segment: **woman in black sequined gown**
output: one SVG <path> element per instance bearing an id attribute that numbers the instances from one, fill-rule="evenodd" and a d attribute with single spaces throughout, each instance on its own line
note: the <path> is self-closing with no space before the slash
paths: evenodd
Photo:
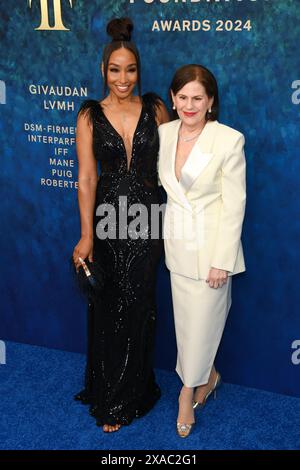
<path id="1" fill-rule="evenodd" d="M 74 263 L 79 266 L 78 256 L 95 261 L 100 264 L 104 272 L 104 286 L 102 294 L 88 304 L 88 350 L 84 390 L 74 397 L 90 407 L 90 412 L 104 431 L 114 431 L 148 412 L 160 397 L 160 390 L 155 381 L 152 365 L 156 311 L 155 290 L 156 270 L 162 251 L 162 239 L 151 232 L 151 205 L 161 204 L 157 173 L 157 160 L 159 144 L 157 126 L 167 118 L 166 110 L 158 97 L 150 93 L 142 96 L 133 96 L 133 90 L 140 77 L 138 53 L 133 43 L 128 41 L 132 27 L 131 21 L 124 19 L 111 22 L 107 28 L 114 40 L 104 50 L 102 72 L 110 93 L 101 103 L 90 99 L 83 103 L 78 114 L 77 131 L 77 149 L 79 165 L 79 189 L 78 193 L 82 236 L 73 253 Z M 128 233 L 128 227 L 136 216 L 128 216 L 128 210 L 134 204 L 146 206 L 148 214 L 148 226 L 136 237 L 139 227 Z M 100 221 L 110 223 L 113 228 L 108 237 L 99 236 Z M 97 208 L 107 203 L 115 212 L 108 217 L 108 211 L 98 215 Z M 100 178 L 97 171 L 98 163 L 100 167 Z"/>

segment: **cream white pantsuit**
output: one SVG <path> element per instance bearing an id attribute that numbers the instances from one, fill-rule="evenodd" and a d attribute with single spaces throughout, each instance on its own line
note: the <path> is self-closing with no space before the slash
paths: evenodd
<path id="1" fill-rule="evenodd" d="M 181 170 L 181 176 L 178 182 L 175 173 L 175 161 L 180 120 L 176 120 L 159 126 L 160 141 L 159 178 L 168 196 L 164 222 L 164 237 L 166 264 L 171 273 L 171 284 L 178 354 L 176 370 L 185 386 L 193 387 L 207 383 L 222 335 L 231 303 L 231 288 L 232 276 L 245 270 L 242 246 L 240 240 L 246 201 L 245 176 L 244 138 L 241 133 L 216 121 L 208 121 Z M 206 281 L 211 267 L 222 269 L 228 272 L 227 283 L 217 289 L 211 288 Z"/>

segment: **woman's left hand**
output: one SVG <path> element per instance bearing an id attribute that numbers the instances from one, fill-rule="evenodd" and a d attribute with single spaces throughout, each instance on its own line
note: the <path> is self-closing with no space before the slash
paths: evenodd
<path id="1" fill-rule="evenodd" d="M 228 272 L 227 271 L 215 268 L 212 267 L 209 272 L 208 277 L 206 281 L 209 285 L 211 288 L 215 288 L 222 287 L 227 281 L 228 276 Z"/>

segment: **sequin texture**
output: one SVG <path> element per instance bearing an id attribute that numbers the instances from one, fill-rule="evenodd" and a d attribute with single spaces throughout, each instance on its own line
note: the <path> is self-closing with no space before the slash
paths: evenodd
<path id="1" fill-rule="evenodd" d="M 90 405 L 90 412 L 96 419 L 97 425 L 110 424 L 129 424 L 133 418 L 142 416 L 152 408 L 160 396 L 160 390 L 155 381 L 152 365 L 156 316 L 155 286 L 156 272 L 163 245 L 161 236 L 157 239 L 151 239 L 151 220 L 143 236 L 135 239 L 126 236 L 126 227 L 134 217 L 127 215 L 127 209 L 124 204 L 125 198 L 128 207 L 133 204 L 142 204 L 147 207 L 150 218 L 152 204 L 162 204 L 161 196 L 157 181 L 157 161 L 159 142 L 155 117 L 156 95 L 148 93 L 142 97 L 142 110 L 133 139 L 131 159 L 128 166 L 126 151 L 122 138 L 112 126 L 104 114 L 100 104 L 94 100 L 87 100 L 82 105 L 79 111 L 87 114 L 93 126 L 93 150 L 101 171 L 97 187 L 94 220 L 94 259 L 101 264 L 105 272 L 104 292 L 94 301 L 88 304 L 88 346 L 84 390 L 74 397 L 84 403 Z M 116 239 L 98 239 L 95 229 L 102 217 L 95 214 L 97 206 L 104 203 L 111 204 L 116 211 L 115 231 L 117 235 Z M 120 213 L 125 214 L 127 224 L 120 226 Z"/>

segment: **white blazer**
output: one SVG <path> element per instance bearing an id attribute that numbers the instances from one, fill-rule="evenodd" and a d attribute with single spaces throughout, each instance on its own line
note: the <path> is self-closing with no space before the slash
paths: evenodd
<path id="1" fill-rule="evenodd" d="M 240 239 L 245 209 L 246 194 L 245 185 L 245 175 L 244 136 L 239 132 L 216 121 L 208 121 L 193 148 L 181 171 L 179 183 L 175 174 L 175 159 L 179 128 L 182 121 L 178 120 L 163 124 L 159 127 L 160 143 L 160 150 L 158 167 L 160 180 L 168 196 L 164 222 L 164 236 L 166 264 L 170 271 L 194 279 L 206 279 L 211 267 L 227 270 L 229 275 L 245 271 L 245 267 L 242 247 Z"/>

